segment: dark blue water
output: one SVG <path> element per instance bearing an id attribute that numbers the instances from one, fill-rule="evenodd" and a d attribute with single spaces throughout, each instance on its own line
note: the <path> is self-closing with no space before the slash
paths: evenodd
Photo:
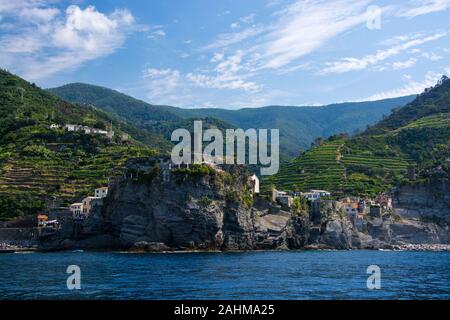
<path id="1" fill-rule="evenodd" d="M 122 253 L 71 252 L 61 253 L 0 254 L 0 299 L 34 299 L 38 298 L 55 299 L 450 299 L 450 252 L 326 251 L 292 251 L 285 252 L 209 253 L 132 254 Z M 66 284 L 67 277 L 66 270 L 69 265 L 78 265 L 81 269 L 81 290 L 68 290 Z M 381 290 L 368 290 L 366 283 L 367 277 L 366 270 L 369 265 L 378 265 L 381 269 Z"/>

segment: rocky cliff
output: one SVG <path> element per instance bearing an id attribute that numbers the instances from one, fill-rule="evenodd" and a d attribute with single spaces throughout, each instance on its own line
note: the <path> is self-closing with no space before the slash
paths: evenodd
<path id="1" fill-rule="evenodd" d="M 437 219 L 437 220 L 441 219 L 450 222 L 450 182 L 446 179 L 436 179 L 428 183 L 405 185 L 396 189 L 393 199 L 396 210 L 396 213 L 405 217 L 416 218 L 421 218 L 422 220 Z"/>
<path id="2" fill-rule="evenodd" d="M 388 248 L 394 245 L 449 243 L 449 229 L 447 224 L 392 212 L 379 217 L 365 216 L 361 217 L 345 215 L 341 202 L 329 200 L 320 201 L 307 212 L 292 212 L 258 196 L 253 195 L 250 176 L 243 166 L 224 166 L 217 168 L 206 166 L 195 166 L 188 169 L 165 170 L 152 159 L 136 159 L 129 162 L 124 176 L 112 186 L 101 210 L 96 210 L 83 224 L 81 232 L 74 236 L 74 226 L 66 225 L 56 238 L 41 244 L 46 249 L 85 248 L 113 248 L 154 251 L 177 250 L 246 250 L 269 249 L 332 248 L 342 249 L 357 248 Z M 407 201 L 415 191 L 406 189 L 397 193 L 398 201 Z M 448 214 L 449 205 L 439 204 L 443 208 L 442 215 Z M 425 206 L 430 204 L 419 202 Z"/>

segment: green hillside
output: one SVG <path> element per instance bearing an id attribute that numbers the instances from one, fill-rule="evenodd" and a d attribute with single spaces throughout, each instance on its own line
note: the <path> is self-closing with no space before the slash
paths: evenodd
<path id="1" fill-rule="evenodd" d="M 146 103 L 110 89 L 86 84 L 75 83 L 48 90 L 68 101 L 79 103 L 91 104 L 108 111 L 113 112 L 147 130 L 152 132 L 163 133 L 167 139 L 172 130 L 184 126 L 193 119 L 202 119 L 206 118 L 213 122 L 220 121 L 223 127 L 280 129 L 280 154 L 283 159 L 291 158 L 299 154 L 299 150 L 308 149 L 315 138 L 320 137 L 328 137 L 334 134 L 344 132 L 352 133 L 358 130 L 364 130 L 368 124 L 373 124 L 390 113 L 393 108 L 402 106 L 413 100 L 413 96 L 404 97 L 371 102 L 345 103 L 319 107 L 303 107 L 273 106 L 258 108 L 249 108 L 237 110 L 229 110 L 216 108 L 208 109 L 185 109 L 167 106 L 157 106 Z"/>
<path id="2" fill-rule="evenodd" d="M 156 137 L 93 107 L 88 108 L 70 104 L 10 73 L 0 69 L 0 220 L 36 212 L 42 209 L 47 201 L 55 197 L 67 203 L 76 200 L 83 195 L 92 194 L 94 188 L 106 184 L 109 178 L 119 174 L 126 159 L 140 155 L 151 155 L 168 149 L 168 143 L 163 139 L 159 141 Z M 112 124 L 115 132 L 114 138 L 110 139 L 103 135 L 77 132 L 68 132 L 63 129 L 50 129 L 49 124 L 80 124 L 102 129 L 106 128 Z M 130 141 L 122 141 L 120 137 L 125 132 L 131 135 Z M 153 147 L 143 145 L 147 140 Z"/>
<path id="3" fill-rule="evenodd" d="M 367 195 L 374 195 L 391 189 L 400 183 L 416 183 L 408 180 L 407 172 L 409 167 L 414 168 L 418 175 L 418 182 L 429 179 L 432 173 L 438 171 L 445 175 L 450 173 L 450 90 L 450 80 L 445 77 L 434 87 L 429 89 L 408 105 L 396 110 L 390 115 L 363 133 L 350 139 L 343 136 L 335 136 L 325 141 L 319 141 L 315 147 L 282 166 L 278 174 L 265 180 L 264 184 L 266 188 L 272 184 L 279 188 L 292 190 L 327 189 L 336 193 Z"/>

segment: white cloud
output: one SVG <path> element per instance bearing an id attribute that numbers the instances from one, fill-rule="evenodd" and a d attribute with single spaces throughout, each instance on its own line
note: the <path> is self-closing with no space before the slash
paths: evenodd
<path id="1" fill-rule="evenodd" d="M 249 24 L 254 22 L 255 14 L 251 13 L 253 14 L 250 14 L 246 16 L 242 17 L 239 19 L 242 23 Z"/>
<path id="2" fill-rule="evenodd" d="M 239 50 L 245 53 L 243 59 L 254 66 L 254 71 L 265 69 L 278 69 L 289 65 L 304 56 L 313 52 L 335 37 L 358 26 L 364 26 L 367 19 L 367 7 L 371 0 L 365 0 L 356 2 L 351 0 L 337 0 L 332 2 L 323 0 L 298 0 L 271 15 L 276 19 L 273 23 L 265 24 L 264 26 L 256 24 L 241 31 L 219 34 L 214 41 L 202 48 L 204 50 L 209 50 L 221 48 L 226 49 L 232 49 L 239 45 Z M 252 23 L 255 18 L 252 14 L 240 20 Z"/>
<path id="3" fill-rule="evenodd" d="M 22 9 L 19 13 L 19 16 L 23 19 L 28 19 L 29 21 L 40 22 L 49 22 L 55 18 L 60 12 L 59 9 L 55 8 L 38 8 L 34 7 L 36 8 L 26 8 Z"/>
<path id="4" fill-rule="evenodd" d="M 236 22 L 233 23 L 229 26 L 233 29 L 239 28 L 240 26 L 240 24 Z"/>
<path id="5" fill-rule="evenodd" d="M 226 33 L 218 35 L 216 39 L 211 43 L 207 45 L 202 48 L 204 50 L 208 50 L 226 47 L 239 43 L 243 41 L 261 34 L 265 31 L 265 28 L 258 26 L 253 26 L 239 32 L 231 33 Z"/>
<path id="6" fill-rule="evenodd" d="M 326 63 L 326 67 L 321 71 L 322 74 L 337 73 L 343 73 L 351 71 L 358 70 L 366 69 L 371 66 L 383 61 L 389 58 L 397 55 L 404 51 L 431 41 L 434 41 L 443 37 L 447 35 L 447 31 L 442 33 L 438 33 L 434 35 L 412 40 L 399 44 L 387 49 L 383 50 L 379 50 L 374 54 L 367 55 L 361 58 L 348 57 L 338 61 Z"/>
<path id="7" fill-rule="evenodd" d="M 55 8 L 41 5 L 39 1 L 18 1 L 23 6 L 5 7 L 3 1 L 0 4 L 0 9 L 7 12 L 11 18 L 15 19 L 15 30 L 4 35 L 0 41 L 0 50 L 8 62 L 7 67 L 11 69 L 30 80 L 38 80 L 62 71 L 72 70 L 87 62 L 111 54 L 121 47 L 125 39 L 125 34 L 135 23 L 134 18 L 128 10 L 116 10 L 108 15 L 98 11 L 95 7 L 89 6 L 83 9 L 75 5 L 70 5 L 63 13 Z M 17 10 L 20 14 L 14 15 L 11 11 Z"/>
<path id="8" fill-rule="evenodd" d="M 423 57 L 431 61 L 437 61 L 443 59 L 443 57 L 442 56 L 432 52 L 431 53 L 429 52 L 424 52 L 420 55 Z"/>
<path id="9" fill-rule="evenodd" d="M 258 50 L 261 54 L 262 68 L 272 68 L 276 69 L 286 65 L 318 49 L 325 43 L 340 34 L 366 22 L 367 17 L 366 12 L 367 6 L 370 1 L 359 1 L 355 3 L 354 1 L 343 0 L 331 1 L 310 0 L 306 1 L 297 1 L 278 13 L 279 19 L 267 37 L 265 42 L 258 46 Z"/>
<path id="10" fill-rule="evenodd" d="M 361 101 L 372 101 L 391 98 L 410 95 L 417 94 L 423 92 L 425 88 L 431 87 L 435 85 L 440 78 L 441 78 L 442 74 L 433 72 L 428 72 L 426 75 L 424 80 L 420 81 L 413 80 L 410 76 L 405 77 L 405 81 L 409 82 L 402 87 L 377 93 L 366 98 Z"/>
<path id="11" fill-rule="evenodd" d="M 410 18 L 435 12 L 446 11 L 450 6 L 450 0 L 416 0 L 411 2 L 412 7 L 403 9 L 398 12 L 398 16 L 408 17 Z"/>
<path id="12" fill-rule="evenodd" d="M 147 96 L 150 100 L 159 99 L 164 96 L 172 93 L 180 84 L 180 71 L 171 69 L 162 69 L 148 68 L 143 71 L 143 79 L 147 80 L 148 88 Z"/>
<path id="13" fill-rule="evenodd" d="M 166 36 L 166 32 L 164 31 L 162 26 L 158 25 L 156 25 L 148 28 L 147 33 L 148 33 L 147 36 L 149 39 L 158 39 L 163 38 Z"/>
<path id="14" fill-rule="evenodd" d="M 205 88 L 228 89 L 250 91 L 256 91 L 260 89 L 260 86 L 254 82 L 245 80 L 250 74 L 242 74 L 247 69 L 241 64 L 243 55 L 243 51 L 237 51 L 235 54 L 225 59 L 223 54 L 215 54 L 211 60 L 212 63 L 217 63 L 212 74 L 214 75 L 201 73 L 201 74 L 188 73 L 186 78 L 196 85 Z"/>
<path id="15" fill-rule="evenodd" d="M 409 68 L 415 65 L 417 61 L 415 58 L 411 58 L 405 61 L 399 61 L 392 63 L 392 69 L 395 70 L 404 69 Z"/>

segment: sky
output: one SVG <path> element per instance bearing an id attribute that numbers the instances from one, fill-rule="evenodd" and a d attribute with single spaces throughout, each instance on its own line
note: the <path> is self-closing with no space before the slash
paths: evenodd
<path id="1" fill-rule="evenodd" d="M 216 107 L 232 109 L 273 105 L 320 105 L 348 101 L 376 100 L 419 93 L 425 88 L 434 85 L 443 74 L 450 74 L 450 0 L 417 0 L 387 1 L 355 0 L 217 0 L 132 0 L 87 1 L 0 0 L 0 66 L 44 88 L 54 87 L 73 82 L 83 82 L 112 88 L 148 102 L 190 108 Z"/>

